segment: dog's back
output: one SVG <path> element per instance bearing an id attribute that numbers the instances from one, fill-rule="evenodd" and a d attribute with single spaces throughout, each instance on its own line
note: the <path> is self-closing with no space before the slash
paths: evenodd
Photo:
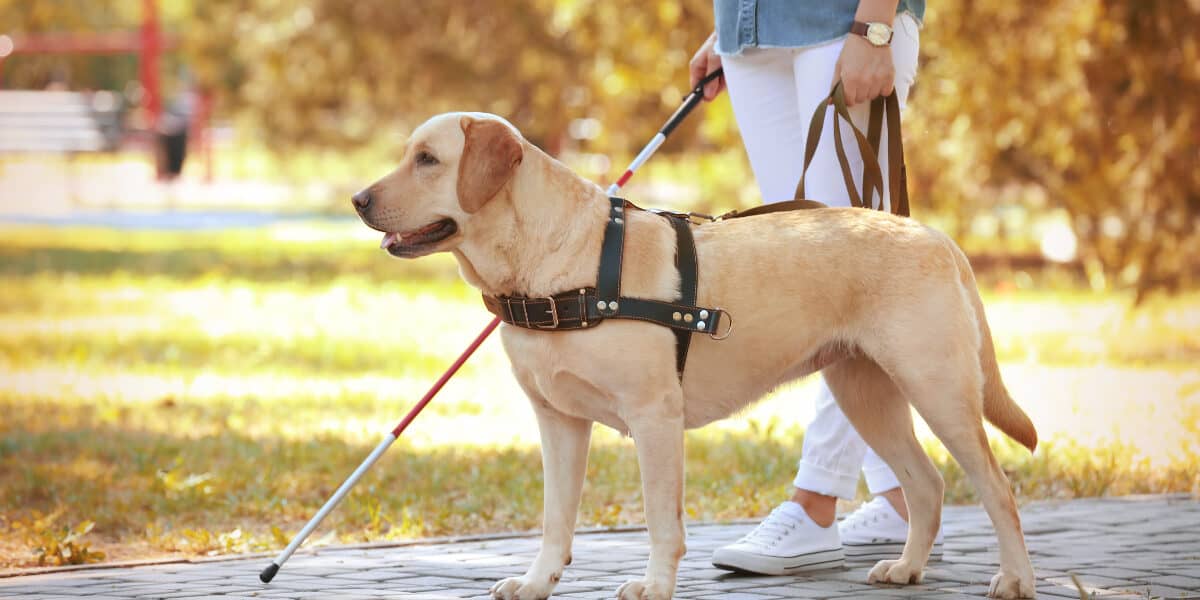
<path id="1" fill-rule="evenodd" d="M 968 335 L 977 346 L 985 388 L 983 412 L 989 421 L 1031 450 L 1036 444 L 1036 431 L 1025 413 L 1012 401 L 1000 377 L 990 332 L 968 260 L 947 235 L 914 221 L 871 210 L 830 208 L 770 214 L 703 225 L 695 230 L 701 269 L 699 303 L 727 309 L 732 317 L 732 334 L 724 341 L 702 339 L 695 343 L 685 380 L 685 396 L 706 414 L 696 414 L 696 425 L 730 415 L 782 383 L 809 374 L 841 358 L 864 352 L 857 339 L 877 335 L 891 321 L 906 321 L 909 335 L 934 334 L 928 320 L 945 320 L 955 313 L 977 329 Z M 790 351 L 764 351 L 784 347 Z"/>

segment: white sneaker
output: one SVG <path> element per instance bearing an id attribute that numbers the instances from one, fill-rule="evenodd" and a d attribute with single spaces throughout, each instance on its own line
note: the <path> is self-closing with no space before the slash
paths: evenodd
<path id="1" fill-rule="evenodd" d="M 861 506 L 837 525 L 847 558 L 863 560 L 894 558 L 901 554 L 908 534 L 908 524 L 897 512 L 888 500 L 880 495 L 871 501 Z M 940 559 L 943 554 L 943 533 L 940 525 L 931 554 L 931 558 Z"/>
<path id="2" fill-rule="evenodd" d="M 821 527 L 814 523 L 799 504 L 789 501 L 776 508 L 755 529 L 735 543 L 717 549 L 712 555 L 712 563 L 716 568 L 770 575 L 785 575 L 808 571 L 843 567 L 844 555 L 837 526 Z"/>

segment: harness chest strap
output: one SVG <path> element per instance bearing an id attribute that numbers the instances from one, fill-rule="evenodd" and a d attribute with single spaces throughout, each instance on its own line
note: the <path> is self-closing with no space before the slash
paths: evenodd
<path id="1" fill-rule="evenodd" d="M 695 246 L 689 222 L 685 216 L 662 212 L 658 213 L 670 222 L 676 234 L 677 242 L 676 264 L 681 280 L 680 299 L 674 302 L 621 296 L 620 290 L 626 210 L 641 210 L 626 200 L 610 197 L 611 208 L 606 225 L 596 286 L 563 292 L 544 298 L 533 298 L 517 296 L 482 296 L 487 309 L 507 323 L 529 329 L 556 330 L 584 329 L 594 327 L 607 318 L 642 320 L 671 328 L 676 334 L 676 364 L 678 374 L 682 377 L 692 333 L 704 333 L 716 337 L 724 312 L 720 309 L 695 306 L 698 286 L 698 270 Z"/>

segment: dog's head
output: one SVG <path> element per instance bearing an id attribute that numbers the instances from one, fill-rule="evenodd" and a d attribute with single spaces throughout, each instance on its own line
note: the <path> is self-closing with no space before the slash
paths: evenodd
<path id="1" fill-rule="evenodd" d="M 365 224 L 385 234 L 380 245 L 395 257 L 413 258 L 456 248 L 462 241 L 462 230 L 474 214 L 478 212 L 509 183 L 524 155 L 522 140 L 515 128 L 499 117 L 476 113 L 449 113 L 432 118 L 414 131 L 408 143 L 398 169 L 353 196 L 352 203 Z"/>

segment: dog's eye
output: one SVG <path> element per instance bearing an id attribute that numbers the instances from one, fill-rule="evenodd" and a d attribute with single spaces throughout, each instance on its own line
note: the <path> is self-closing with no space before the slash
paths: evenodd
<path id="1" fill-rule="evenodd" d="M 421 151 L 416 155 L 415 162 L 419 165 L 426 166 L 430 166 L 439 164 L 439 160 L 427 151 Z"/>

